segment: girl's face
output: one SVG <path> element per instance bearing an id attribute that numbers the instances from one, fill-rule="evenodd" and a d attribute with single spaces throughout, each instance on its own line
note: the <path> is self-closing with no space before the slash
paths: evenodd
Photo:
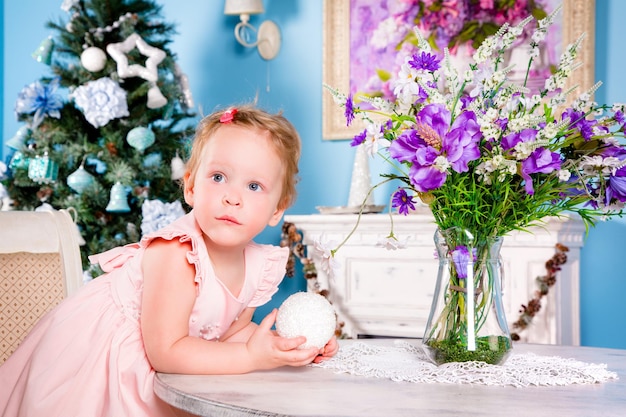
<path id="1" fill-rule="evenodd" d="M 200 165 L 193 185 L 189 186 L 189 176 L 185 177 L 185 200 L 193 208 L 198 223 L 206 236 L 207 245 L 217 247 L 242 248 L 268 225 L 275 226 L 281 220 L 284 210 L 278 210 L 278 204 L 281 197 L 284 171 L 281 161 L 271 144 L 267 132 L 254 130 L 229 124 L 225 124 L 219 128 L 205 146 Z"/>

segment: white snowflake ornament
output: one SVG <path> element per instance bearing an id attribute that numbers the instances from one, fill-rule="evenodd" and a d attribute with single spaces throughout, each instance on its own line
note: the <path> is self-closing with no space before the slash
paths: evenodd
<path id="1" fill-rule="evenodd" d="M 334 334 L 336 327 L 336 315 L 334 309 L 328 300 L 324 296 L 310 292 L 297 292 L 288 297 L 279 308 L 275 325 L 277 333 L 283 337 L 291 338 L 301 336 L 305 336 L 307 341 L 298 347 L 300 349 L 306 349 L 312 347 L 320 349 L 324 347 Z"/>
<path id="2" fill-rule="evenodd" d="M 127 95 L 125 90 L 118 85 L 115 81 L 107 77 L 103 77 L 94 81 L 90 81 L 76 89 L 70 96 L 76 104 L 83 112 L 87 121 L 96 128 L 104 126 L 110 121 L 114 119 L 129 116 L 126 99 Z"/>

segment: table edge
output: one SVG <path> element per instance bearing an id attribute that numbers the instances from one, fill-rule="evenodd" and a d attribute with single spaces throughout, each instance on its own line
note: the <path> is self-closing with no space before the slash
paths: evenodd
<path id="1" fill-rule="evenodd" d="M 207 399 L 201 400 L 188 393 L 166 385 L 161 379 L 161 376 L 170 374 L 156 372 L 154 380 L 154 385 L 153 389 L 157 397 L 171 406 L 197 415 L 199 409 L 201 409 L 203 415 L 209 415 L 217 417 L 242 416 L 243 412 L 245 416 L 256 417 L 293 417 L 289 415 L 270 412 L 266 412 L 245 407 L 237 406 Z M 174 391 L 178 395 L 172 395 Z"/>

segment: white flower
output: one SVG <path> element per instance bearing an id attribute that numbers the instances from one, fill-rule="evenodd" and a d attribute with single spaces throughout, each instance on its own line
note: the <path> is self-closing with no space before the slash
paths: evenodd
<path id="1" fill-rule="evenodd" d="M 497 40 L 493 37 L 487 37 L 478 48 L 473 56 L 474 61 L 479 64 L 488 60 L 492 55 L 497 45 Z"/>
<path id="2" fill-rule="evenodd" d="M 367 154 L 371 156 L 376 155 L 380 147 L 386 148 L 390 145 L 389 141 L 385 139 L 381 130 L 381 125 L 378 123 L 372 123 L 367 126 L 366 131 L 366 138 L 363 144 L 365 146 Z"/>
<path id="3" fill-rule="evenodd" d="M 118 83 L 107 77 L 104 77 L 97 80 L 88 82 L 84 85 L 77 88 L 70 96 L 75 102 L 77 106 L 81 108 L 86 119 L 92 125 L 97 128 L 104 126 L 110 121 L 116 118 L 125 117 L 129 115 L 126 99 L 126 91 L 119 86 Z"/>
<path id="4" fill-rule="evenodd" d="M 611 108 L 614 113 L 619 111 L 624 112 L 625 110 L 626 105 L 622 103 L 614 103 Z"/>
<path id="5" fill-rule="evenodd" d="M 563 93 L 559 93 L 550 99 L 550 107 L 554 108 L 558 108 L 566 103 L 566 95 Z"/>
<path id="6" fill-rule="evenodd" d="M 542 130 L 542 138 L 551 139 L 555 137 L 558 132 L 558 125 L 554 124 L 555 123 L 550 123 L 545 126 Z"/>
<path id="7" fill-rule="evenodd" d="M 569 180 L 571 176 L 571 172 L 565 169 L 563 169 L 558 171 L 558 177 L 560 181 L 564 182 Z"/>
<path id="8" fill-rule="evenodd" d="M 415 97 L 419 92 L 419 85 L 414 81 L 418 76 L 418 71 L 409 65 L 408 63 L 411 58 L 407 57 L 402 65 L 397 78 L 395 81 L 394 94 L 401 100 L 413 103 Z"/>
<path id="9" fill-rule="evenodd" d="M 533 143 L 529 142 L 520 142 L 515 145 L 514 149 L 515 151 L 515 155 L 518 160 L 524 160 L 528 158 L 531 153 L 535 150 L 535 146 Z"/>
<path id="10" fill-rule="evenodd" d="M 335 103 L 335 104 L 342 105 L 346 102 L 347 97 L 346 95 L 335 88 L 332 87 L 327 84 L 324 84 L 324 87 L 326 87 L 332 96 Z"/>
<path id="11" fill-rule="evenodd" d="M 408 237 L 407 237 L 402 241 L 398 240 L 393 233 L 383 239 L 379 240 L 376 245 L 378 247 L 383 247 L 389 250 L 405 249 L 407 247 Z"/>
<path id="12" fill-rule="evenodd" d="M 384 99 L 380 97 L 376 97 L 372 99 L 371 99 L 370 103 L 376 108 L 382 111 L 387 113 L 391 113 L 392 112 L 394 108 L 394 104 L 389 101 Z"/>
<path id="13" fill-rule="evenodd" d="M 316 261 L 321 268 L 331 279 L 336 276 L 341 266 L 334 256 L 333 249 L 337 246 L 337 242 L 333 241 L 324 242 L 324 234 L 318 239 L 314 240 L 314 252 L 313 258 L 320 261 Z"/>
<path id="14" fill-rule="evenodd" d="M 432 166 L 441 172 L 447 172 L 449 169 L 451 165 L 449 161 L 445 156 L 441 155 L 440 155 L 435 158 L 435 160 Z"/>
<path id="15" fill-rule="evenodd" d="M 621 143 L 616 137 L 612 136 L 611 137 L 607 137 L 602 139 L 602 141 L 608 145 L 617 146 L 617 147 L 621 146 Z"/>
<path id="16" fill-rule="evenodd" d="M 621 162 L 618 158 L 612 157 L 603 158 L 603 157 L 599 155 L 594 156 L 590 157 L 584 156 L 579 166 L 580 170 L 587 175 L 593 175 L 599 172 L 604 176 L 614 175 L 615 171 L 621 167 Z"/>
<path id="17" fill-rule="evenodd" d="M 469 92 L 470 96 L 474 98 L 479 96 L 486 89 L 485 86 L 486 81 L 492 77 L 493 71 L 494 70 L 490 67 L 479 68 L 479 69 L 475 71 L 474 78 L 475 87 Z"/>

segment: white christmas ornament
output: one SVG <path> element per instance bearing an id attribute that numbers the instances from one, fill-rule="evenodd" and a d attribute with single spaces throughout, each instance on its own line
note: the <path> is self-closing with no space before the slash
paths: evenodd
<path id="1" fill-rule="evenodd" d="M 103 77 L 80 86 L 71 93 L 70 97 L 83 112 L 87 121 L 92 125 L 97 128 L 104 126 L 110 121 L 114 119 L 129 116 L 126 98 L 127 96 L 126 91 L 119 86 L 116 82 L 107 77 Z"/>
<path id="2" fill-rule="evenodd" d="M 148 107 L 153 108 L 161 107 L 168 102 L 156 85 L 158 79 L 157 66 L 166 57 L 166 53 L 162 50 L 146 43 L 137 33 L 133 33 L 122 42 L 109 44 L 106 48 L 108 53 L 117 62 L 117 72 L 120 78 L 139 77 L 151 82 L 152 86 L 148 92 Z M 137 64 L 133 64 L 129 65 L 127 55 L 125 55 L 136 47 L 141 54 L 148 57 L 144 66 Z"/>
<path id="3" fill-rule="evenodd" d="M 151 200 L 146 199 L 142 205 L 142 221 L 141 226 L 142 236 L 152 233 L 168 225 L 186 214 L 179 200 L 169 203 L 165 203 L 157 199 Z"/>
<path id="4" fill-rule="evenodd" d="M 171 160 L 171 179 L 173 180 L 177 180 L 182 179 L 185 173 L 185 164 L 181 157 L 176 152 L 176 156 Z"/>
<path id="5" fill-rule="evenodd" d="M 147 107 L 153 109 L 162 107 L 167 103 L 167 99 L 163 95 L 160 90 L 156 85 L 152 85 L 152 87 L 148 90 L 147 97 Z"/>
<path id="6" fill-rule="evenodd" d="M 277 332 L 280 336 L 290 338 L 301 336 L 305 336 L 307 340 L 297 348 L 302 349 L 313 347 L 320 349 L 323 348 L 332 337 L 336 328 L 336 315 L 334 309 L 328 300 L 324 296 L 310 292 L 298 292 L 288 297 L 279 308 L 275 324 Z"/>
<path id="7" fill-rule="evenodd" d="M 89 47 L 83 51 L 80 58 L 82 66 L 86 69 L 91 72 L 96 72 L 100 71 L 105 67 L 107 58 L 105 53 L 102 49 L 95 47 Z"/>

